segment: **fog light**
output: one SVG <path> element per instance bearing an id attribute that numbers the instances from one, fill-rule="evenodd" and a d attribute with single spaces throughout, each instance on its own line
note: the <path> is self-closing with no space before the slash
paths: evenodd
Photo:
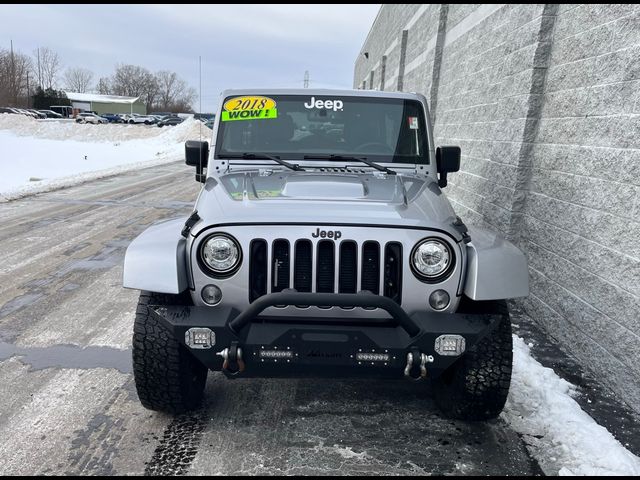
<path id="1" fill-rule="evenodd" d="M 202 290 L 201 294 L 203 301 L 207 304 L 211 306 L 217 305 L 221 301 L 222 297 L 222 293 L 220 288 L 214 285 L 206 285 Z"/>
<path id="2" fill-rule="evenodd" d="M 435 352 L 442 356 L 458 356 L 465 352 L 466 344 L 465 338 L 459 335 L 442 335 L 435 339 Z"/>
<path id="3" fill-rule="evenodd" d="M 186 345 L 193 349 L 206 349 L 210 348 L 215 345 L 215 332 L 207 328 L 202 328 L 194 327 L 196 328 L 191 328 L 185 332 L 185 341 Z"/>
<path id="4" fill-rule="evenodd" d="M 449 304 L 450 300 L 449 294 L 444 290 L 439 289 L 432 292 L 429 298 L 429 303 L 431 307 L 435 310 L 442 310 L 446 308 Z"/>

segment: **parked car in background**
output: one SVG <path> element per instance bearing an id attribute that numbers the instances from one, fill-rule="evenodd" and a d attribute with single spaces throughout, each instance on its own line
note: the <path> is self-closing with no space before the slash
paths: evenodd
<path id="1" fill-rule="evenodd" d="M 37 115 L 25 109 L 19 108 L 15 108 L 16 111 L 21 114 L 24 115 L 34 118 L 39 118 Z"/>
<path id="2" fill-rule="evenodd" d="M 153 116 L 149 115 L 147 115 L 133 114 L 133 115 L 128 121 L 129 124 L 139 124 L 143 123 L 147 125 L 150 125 L 156 123 L 157 121 Z"/>
<path id="3" fill-rule="evenodd" d="M 174 126 L 180 124 L 185 120 L 179 117 L 170 116 L 165 118 L 157 123 L 158 128 L 159 127 L 170 126 Z"/>
<path id="4" fill-rule="evenodd" d="M 38 117 L 36 118 L 43 119 L 47 118 L 47 115 L 35 109 L 26 109 Z"/>
<path id="5" fill-rule="evenodd" d="M 61 115 L 65 118 L 69 118 L 72 117 L 73 110 L 74 109 L 70 106 L 63 105 L 63 106 L 56 105 L 52 106 L 50 106 L 50 110 L 51 110 Z"/>
<path id="6" fill-rule="evenodd" d="M 46 115 L 47 118 L 62 118 L 64 117 L 60 114 L 51 110 L 40 109 L 38 111 Z"/>
<path id="7" fill-rule="evenodd" d="M 76 117 L 76 122 L 79 123 L 106 124 L 109 121 L 107 119 L 92 113 L 82 112 L 84 113 L 79 113 Z"/>
<path id="8" fill-rule="evenodd" d="M 0 107 L 0 113 L 16 114 L 20 113 L 14 109 L 10 107 Z"/>
<path id="9" fill-rule="evenodd" d="M 204 125 L 205 126 L 210 129 L 213 129 L 214 125 L 215 119 L 210 119 L 205 122 Z"/>
<path id="10" fill-rule="evenodd" d="M 107 119 L 109 123 L 123 123 L 124 121 L 118 114 L 108 113 L 104 113 L 106 114 L 101 114 L 102 117 Z"/>

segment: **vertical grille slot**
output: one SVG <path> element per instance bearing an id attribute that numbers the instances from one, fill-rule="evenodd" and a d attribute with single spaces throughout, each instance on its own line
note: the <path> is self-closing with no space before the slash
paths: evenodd
<path id="1" fill-rule="evenodd" d="M 383 292 L 384 296 L 394 300 L 396 303 L 401 304 L 402 285 L 402 245 L 396 242 L 386 243 L 385 249 L 384 266 L 384 288 Z"/>
<path id="2" fill-rule="evenodd" d="M 379 285 L 380 281 L 380 247 L 378 243 L 373 241 L 368 241 L 363 244 L 362 255 L 361 280 L 361 290 L 367 290 L 374 294 L 379 295 L 380 291 Z"/>
<path id="3" fill-rule="evenodd" d="M 273 242 L 272 262 L 272 279 L 271 292 L 279 292 L 290 287 L 290 258 L 289 241 L 282 239 L 278 239 Z"/>
<path id="4" fill-rule="evenodd" d="M 340 244 L 339 267 L 339 281 L 338 285 L 339 293 L 356 293 L 357 289 L 357 244 L 352 241 L 345 241 Z"/>
<path id="5" fill-rule="evenodd" d="M 334 278 L 335 276 L 335 259 L 334 242 L 330 240 L 323 240 L 318 242 L 317 255 L 316 291 L 320 293 L 333 293 L 335 284 Z"/>
<path id="6" fill-rule="evenodd" d="M 312 243 L 308 240 L 299 240 L 295 245 L 294 270 L 294 287 L 297 292 L 312 292 L 312 271 L 313 267 L 312 262 Z"/>
<path id="7" fill-rule="evenodd" d="M 254 300 L 267 293 L 267 271 L 268 267 L 267 256 L 267 242 L 264 240 L 253 240 L 250 245 L 249 278 L 249 299 L 252 303 Z"/>

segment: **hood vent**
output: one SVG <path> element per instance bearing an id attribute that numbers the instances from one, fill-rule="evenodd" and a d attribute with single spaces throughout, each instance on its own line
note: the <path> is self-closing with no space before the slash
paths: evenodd
<path id="1" fill-rule="evenodd" d="M 342 176 L 302 175 L 300 176 L 291 176 L 287 178 L 286 183 L 282 191 L 282 196 L 306 199 L 324 198 L 335 199 L 363 199 L 366 195 L 366 188 L 362 180 L 356 176 Z"/>

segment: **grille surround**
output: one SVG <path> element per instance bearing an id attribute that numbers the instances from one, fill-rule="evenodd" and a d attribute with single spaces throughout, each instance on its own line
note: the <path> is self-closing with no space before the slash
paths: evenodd
<path id="1" fill-rule="evenodd" d="M 427 236 L 434 236 L 448 243 L 456 254 L 456 264 L 451 275 L 438 285 L 430 285 L 418 280 L 410 269 L 407 257 L 403 259 L 402 288 L 402 307 L 409 315 L 429 309 L 427 298 L 434 289 L 445 289 L 453 300 L 443 313 L 455 313 L 464 287 L 463 269 L 467 261 L 467 247 L 445 231 L 426 228 L 374 225 L 347 225 L 323 223 L 321 227 L 342 232 L 341 238 L 335 243 L 337 249 L 342 241 L 353 240 L 359 245 L 358 290 L 367 290 L 362 285 L 362 245 L 367 241 L 379 243 L 381 253 L 388 242 L 397 242 L 402 245 L 404 254 L 408 254 L 415 244 Z M 291 270 L 291 280 L 295 278 L 293 247 L 298 242 L 310 242 L 314 250 L 321 238 L 312 236 L 318 229 L 318 224 L 291 224 L 281 223 L 277 225 L 252 224 L 225 225 L 223 229 L 239 241 L 244 253 L 242 266 L 233 276 L 215 281 L 225 295 L 220 305 L 210 308 L 233 308 L 241 312 L 251 304 L 248 291 L 250 264 L 249 246 L 253 240 L 265 239 L 270 260 L 272 241 L 284 238 L 288 239 L 292 247 Z M 343 316 L 365 320 L 377 319 L 388 319 L 388 314 L 380 309 L 355 308 L 347 311 L 337 307 L 323 309 L 313 306 L 292 305 L 285 308 L 269 308 L 260 315 L 266 317 L 288 317 L 299 320 L 323 318 L 330 322 Z M 206 306 L 198 293 L 203 287 L 211 282 L 211 277 L 198 267 L 198 247 L 210 231 L 221 231 L 221 225 L 215 225 L 200 232 L 186 241 L 191 261 L 189 269 L 193 303 L 197 306 Z M 315 290 L 315 259 L 312 263 L 312 290 Z M 271 279 L 269 270 L 267 277 L 270 286 Z"/>

